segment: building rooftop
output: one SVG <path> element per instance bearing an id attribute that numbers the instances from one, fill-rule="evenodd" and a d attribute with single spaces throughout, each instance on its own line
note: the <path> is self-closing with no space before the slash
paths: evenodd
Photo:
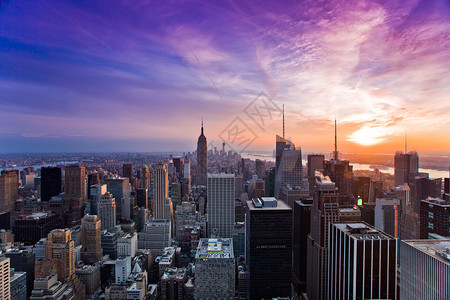
<path id="1" fill-rule="evenodd" d="M 361 240 L 367 240 L 394 239 L 394 238 L 374 227 L 366 223 L 362 222 L 344 222 L 342 223 L 333 223 L 333 225 L 337 227 L 342 231 L 354 239 Z"/>
<path id="2" fill-rule="evenodd" d="M 446 206 L 450 207 L 450 202 L 447 201 L 443 199 L 437 198 L 431 198 L 427 199 L 421 200 L 422 201 L 433 205 Z"/>
<path id="3" fill-rule="evenodd" d="M 440 240 L 432 240 L 424 239 L 422 240 L 411 240 L 401 241 L 404 243 L 430 256 L 441 261 L 442 262 L 450 266 L 450 239 Z"/>
<path id="4" fill-rule="evenodd" d="M 247 201 L 248 206 L 250 210 L 291 210 L 291 208 L 285 203 L 284 202 L 273 197 L 262 197 L 260 198 L 254 198 L 250 201 L 251 200 Z"/>
<path id="5" fill-rule="evenodd" d="M 234 173 L 208 173 L 208 178 L 233 178 L 235 177 Z"/>
<path id="6" fill-rule="evenodd" d="M 201 258 L 234 258 L 233 249 L 233 243 L 231 238 L 225 238 L 213 239 L 204 238 L 200 239 L 196 255 L 196 259 Z"/>

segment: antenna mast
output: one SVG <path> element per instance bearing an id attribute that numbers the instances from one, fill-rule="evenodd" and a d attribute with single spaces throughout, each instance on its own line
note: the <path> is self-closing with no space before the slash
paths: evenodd
<path id="1" fill-rule="evenodd" d="M 339 156 L 337 148 L 337 121 L 335 117 L 335 149 L 333 155 L 334 153 L 333 157 L 334 155 L 334 160 L 336 160 L 336 162 L 339 158 Z"/>
<path id="2" fill-rule="evenodd" d="M 285 139 L 285 123 L 284 108 L 284 103 L 283 105 L 283 139 Z"/>
<path id="3" fill-rule="evenodd" d="M 405 154 L 407 154 L 407 134 L 405 130 Z"/>

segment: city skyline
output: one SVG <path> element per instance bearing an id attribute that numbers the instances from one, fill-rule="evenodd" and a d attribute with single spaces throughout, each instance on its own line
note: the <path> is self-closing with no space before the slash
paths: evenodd
<path id="1" fill-rule="evenodd" d="M 278 106 L 286 105 L 286 137 L 296 141 L 304 152 L 330 152 L 334 145 L 334 118 L 338 120 L 338 145 L 341 152 L 388 153 L 404 149 L 404 134 L 408 135 L 408 149 L 420 151 L 450 151 L 450 140 L 442 138 L 450 133 L 448 96 L 450 92 L 449 60 L 450 5 L 445 1 L 391 1 L 383 3 L 376 1 L 360 1 L 352 3 L 342 1 L 263 3 L 237 3 L 233 1 L 212 3 L 156 3 L 147 1 L 95 3 L 43 1 L 26 3 L 8 0 L 0 4 L 0 51 L 2 58 L 0 69 L 0 153 L 152 151 L 193 151 L 202 116 L 208 143 L 221 148 L 220 134 L 239 116 L 258 136 L 246 149 L 272 151 L 276 134 L 282 133 L 282 117 L 275 113 L 260 129 L 243 112 L 262 91 Z"/>

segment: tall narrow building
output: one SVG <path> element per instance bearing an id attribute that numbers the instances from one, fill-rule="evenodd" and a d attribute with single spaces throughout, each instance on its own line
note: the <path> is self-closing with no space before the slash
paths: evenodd
<path id="1" fill-rule="evenodd" d="M 410 152 L 404 153 L 400 151 L 396 151 L 394 159 L 394 168 L 395 186 L 399 186 L 405 183 L 410 183 L 409 179 L 409 175 L 419 172 L 419 158 L 417 152 L 412 151 Z"/>
<path id="2" fill-rule="evenodd" d="M 18 170 L 2 170 L 0 178 L 0 211 L 5 212 L 14 210 L 16 201 L 18 197 L 19 181 L 19 177 Z"/>
<path id="3" fill-rule="evenodd" d="M 331 224 L 328 245 L 329 250 L 328 265 L 328 286 L 326 299 L 398 299 L 397 294 L 397 239 L 384 233 L 365 223 L 360 222 L 350 223 L 335 223 Z M 410 299 L 408 296 L 404 299 Z M 416 273 L 423 273 L 419 271 Z"/>
<path id="4" fill-rule="evenodd" d="M 172 219 L 172 207 L 171 200 L 168 194 L 168 170 L 167 165 L 161 162 L 155 167 L 154 176 L 154 191 L 153 204 L 154 202 L 153 211 L 153 216 L 157 219 Z"/>
<path id="5" fill-rule="evenodd" d="M 207 141 L 207 140 L 204 134 L 203 124 L 202 120 L 201 134 L 198 139 L 197 146 L 197 172 L 196 176 L 197 180 L 197 185 L 201 185 L 206 186 L 207 184 L 208 160 Z"/>
<path id="6" fill-rule="evenodd" d="M 129 178 L 129 181 L 132 182 L 133 176 L 133 169 L 132 164 L 123 164 L 123 177 L 125 177 Z"/>
<path id="7" fill-rule="evenodd" d="M 61 168 L 57 167 L 41 167 L 41 201 L 49 201 L 51 197 L 61 194 Z"/>
<path id="8" fill-rule="evenodd" d="M 112 230 L 116 224 L 116 214 L 117 210 L 115 198 L 114 199 L 112 195 L 108 192 L 101 196 L 101 197 L 100 201 L 99 201 L 97 210 L 99 219 L 101 220 L 101 231 L 105 230 L 112 231 Z"/>
<path id="9" fill-rule="evenodd" d="M 11 293 L 10 290 L 10 259 L 7 257 L 0 257 L 0 299 L 6 300 L 10 300 Z"/>
<path id="10" fill-rule="evenodd" d="M 219 174 L 208 174 L 207 195 L 208 231 L 208 237 L 215 236 L 223 238 L 232 238 L 232 232 L 235 222 L 235 212 L 234 208 L 235 190 L 235 179 L 234 174 L 221 173 Z"/>
<path id="11" fill-rule="evenodd" d="M 248 299 L 270 299 L 278 297 L 289 297 L 291 293 L 292 261 L 292 209 L 282 201 L 279 201 L 272 197 L 264 197 L 260 198 L 255 198 L 251 201 L 247 201 L 246 215 L 245 218 L 246 236 L 245 259 L 249 273 L 247 288 Z"/>
<path id="12" fill-rule="evenodd" d="M 86 200 L 86 179 L 85 168 L 81 166 L 73 165 L 75 166 L 70 166 L 66 167 L 65 172 L 65 192 L 64 197 L 70 199 L 71 208 L 78 208 L 85 204 Z"/>
<path id="13" fill-rule="evenodd" d="M 303 187 L 303 178 L 302 174 L 303 170 L 302 161 L 302 153 L 300 148 L 296 148 L 293 143 L 277 135 L 276 138 L 276 161 L 275 187 L 274 194 L 275 199 L 281 199 L 282 191 L 284 186 L 288 185 L 292 187 Z"/>
<path id="14" fill-rule="evenodd" d="M 328 275 L 327 277 L 328 267 L 328 234 L 330 223 L 340 221 L 339 216 L 339 196 L 336 190 L 335 183 L 330 181 L 328 177 L 316 179 L 315 185 L 314 198 L 311 213 L 311 232 L 308 237 L 307 262 L 307 291 L 309 299 L 326 299 L 327 285 Z"/>
<path id="15" fill-rule="evenodd" d="M 103 251 L 101 247 L 101 222 L 96 215 L 85 215 L 82 221 L 81 225 L 82 237 L 81 242 L 82 246 L 81 255 L 81 259 L 87 264 L 92 264 L 96 263 L 101 260 L 103 255 Z"/>

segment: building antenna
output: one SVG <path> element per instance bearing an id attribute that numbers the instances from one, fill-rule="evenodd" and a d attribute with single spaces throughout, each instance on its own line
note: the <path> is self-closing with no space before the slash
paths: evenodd
<path id="1" fill-rule="evenodd" d="M 405 154 L 407 154 L 407 133 L 405 129 Z"/>
<path id="2" fill-rule="evenodd" d="M 337 141 L 337 121 L 335 116 L 335 145 L 334 156 L 334 160 L 338 161 L 336 160 L 338 160 L 338 156 Z"/>
<path id="3" fill-rule="evenodd" d="M 285 139 L 285 122 L 284 107 L 284 103 L 283 105 L 283 139 Z"/>

